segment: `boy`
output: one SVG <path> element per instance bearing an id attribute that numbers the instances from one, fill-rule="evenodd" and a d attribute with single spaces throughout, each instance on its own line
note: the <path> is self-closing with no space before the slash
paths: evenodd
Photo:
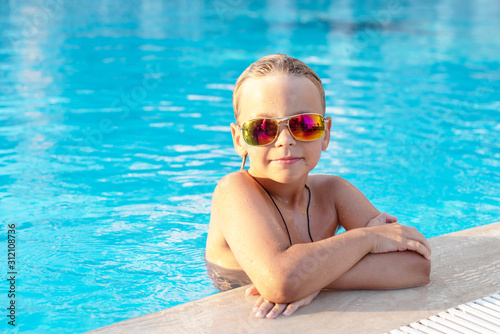
<path id="1" fill-rule="evenodd" d="M 325 116 L 325 93 L 319 77 L 306 65 L 297 59 L 279 54 L 263 57 L 245 70 L 236 83 L 233 95 L 233 105 L 237 124 L 230 124 L 235 150 L 243 159 L 242 170 L 225 176 L 219 183 L 214 192 L 206 252 L 207 270 L 220 290 L 251 283 L 255 284 L 246 293 L 262 295 L 253 309 L 258 317 L 274 318 L 280 314 L 288 315 L 314 299 L 321 289 L 384 289 L 410 287 L 429 283 L 430 247 L 426 239 L 414 228 L 396 224 L 397 218 L 377 210 L 361 192 L 344 179 L 330 175 L 308 175 L 318 162 L 322 151 L 326 150 L 330 140 L 331 118 Z M 250 169 L 243 170 L 247 155 L 250 160 Z M 340 226 L 345 227 L 346 233 L 334 235 Z"/>

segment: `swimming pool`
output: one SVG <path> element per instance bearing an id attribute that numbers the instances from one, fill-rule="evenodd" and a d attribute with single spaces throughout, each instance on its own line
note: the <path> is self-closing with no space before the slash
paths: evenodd
<path id="1" fill-rule="evenodd" d="M 85 6 L 71 0 L 0 2 L 0 217 L 7 236 L 7 224 L 16 223 L 16 280 L 17 332 L 83 332 L 216 293 L 206 276 L 202 257 L 209 218 L 211 194 L 220 177 L 239 168 L 240 160 L 232 148 L 229 125 L 232 120 L 231 87 L 244 68 L 263 55 L 280 52 L 302 59 L 322 77 L 327 95 L 327 113 L 333 117 L 332 141 L 315 172 L 341 175 L 360 189 L 382 211 L 391 212 L 406 224 L 418 227 L 427 237 L 499 221 L 500 143 L 500 62 L 497 57 L 500 46 L 500 3 L 490 0 L 473 3 L 463 0 L 380 2 L 343 1 L 314 4 L 304 1 L 252 1 L 236 0 L 163 2 L 145 0 L 139 5 L 116 1 L 88 1 Z M 7 274 L 7 252 L 3 252 L 2 273 Z M 10 303 L 6 293 L 1 294 L 2 308 Z M 4 314 L 0 329 L 9 328 Z"/>

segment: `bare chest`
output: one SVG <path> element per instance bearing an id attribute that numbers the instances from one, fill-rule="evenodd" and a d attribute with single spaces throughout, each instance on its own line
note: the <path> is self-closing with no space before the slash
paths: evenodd
<path id="1" fill-rule="evenodd" d="M 307 206 L 300 208 L 288 208 L 278 203 L 275 204 L 276 214 L 276 219 L 279 221 L 284 233 L 290 238 L 292 244 L 304 243 L 317 241 L 325 239 L 334 235 L 338 225 L 338 220 L 337 213 L 334 207 L 326 205 L 319 199 L 313 199 L 307 209 Z"/>

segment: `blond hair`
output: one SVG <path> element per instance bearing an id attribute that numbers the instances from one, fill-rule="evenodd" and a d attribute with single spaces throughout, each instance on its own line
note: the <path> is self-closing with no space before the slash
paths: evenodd
<path id="1" fill-rule="evenodd" d="M 274 74 L 280 74 L 288 76 L 304 76 L 311 80 L 312 82 L 317 88 L 320 94 L 323 111 L 325 113 L 326 105 L 324 88 L 319 77 L 311 68 L 301 61 L 295 58 L 279 53 L 263 57 L 252 64 L 241 74 L 236 83 L 233 93 L 233 106 L 235 119 L 237 119 L 239 112 L 239 101 L 243 92 L 243 87 L 246 80 L 250 78 L 258 79 Z"/>

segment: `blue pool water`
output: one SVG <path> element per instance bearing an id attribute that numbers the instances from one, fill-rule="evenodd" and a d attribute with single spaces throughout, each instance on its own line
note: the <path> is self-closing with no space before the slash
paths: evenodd
<path id="1" fill-rule="evenodd" d="M 211 194 L 220 177 L 238 169 L 240 160 L 233 150 L 228 126 L 233 120 L 231 97 L 233 83 L 248 64 L 267 54 L 281 52 L 306 61 L 323 79 L 327 95 L 327 113 L 333 117 L 333 141 L 314 172 L 341 175 L 360 189 L 379 209 L 398 216 L 402 223 L 418 227 L 427 237 L 500 221 L 500 58 L 500 2 L 493 0 L 471 2 L 464 0 L 412 1 L 339 1 L 333 2 L 237 0 L 197 1 L 87 1 L 54 0 L 48 1 L 0 1 L 0 218 L 3 229 L 1 270 L 7 276 L 7 224 L 16 224 L 16 332 L 82 332 L 214 294 L 202 260 L 210 210 Z M 0 330 L 13 329 L 7 324 L 8 286 L 4 279 L 0 300 L 1 318 Z"/>

